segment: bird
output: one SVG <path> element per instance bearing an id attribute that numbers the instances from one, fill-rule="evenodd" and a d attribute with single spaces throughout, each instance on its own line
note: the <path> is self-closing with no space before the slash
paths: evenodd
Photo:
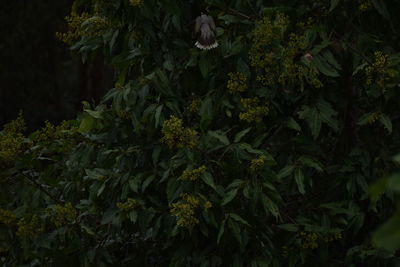
<path id="1" fill-rule="evenodd" d="M 195 44 L 196 47 L 203 50 L 209 50 L 218 47 L 218 43 L 216 40 L 216 27 L 213 19 L 210 15 L 202 14 L 196 18 L 195 28 L 195 32 L 200 34 Z"/>

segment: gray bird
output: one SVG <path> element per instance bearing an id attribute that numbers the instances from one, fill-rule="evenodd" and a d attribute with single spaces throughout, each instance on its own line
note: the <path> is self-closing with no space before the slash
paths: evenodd
<path id="1" fill-rule="evenodd" d="M 195 32 L 200 34 L 195 45 L 197 47 L 201 49 L 209 50 L 210 49 L 215 48 L 219 45 L 215 38 L 216 36 L 216 27 L 214 21 L 212 17 L 204 14 L 201 15 L 196 18 L 195 28 Z"/>

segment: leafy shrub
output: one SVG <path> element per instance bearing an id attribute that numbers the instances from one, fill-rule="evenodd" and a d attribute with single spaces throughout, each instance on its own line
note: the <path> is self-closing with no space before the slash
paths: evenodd
<path id="1" fill-rule="evenodd" d="M 268 6 L 261 1 L 156 1 L 94 0 L 90 2 L 77 0 L 68 23 L 74 26 L 70 32 L 58 35 L 87 59 L 95 53 L 103 52 L 115 70 L 115 85 L 98 105 L 86 103 L 77 120 L 58 126 L 47 125 L 41 130 L 26 137 L 22 135 L 19 119 L 4 127 L 0 150 L 2 169 L 1 176 L 0 244 L 2 264 L 16 264 L 71 266 L 79 265 L 94 266 L 141 264 L 145 266 L 335 266 L 394 266 L 400 262 L 395 250 L 371 243 L 371 233 L 393 213 L 395 198 L 389 191 L 369 199 L 369 185 L 393 172 L 397 165 L 390 159 L 399 148 L 398 113 L 399 58 L 396 34 L 398 3 L 394 1 L 285 1 Z M 208 52 L 194 48 L 193 23 L 196 17 L 205 9 L 216 21 L 219 47 Z"/>

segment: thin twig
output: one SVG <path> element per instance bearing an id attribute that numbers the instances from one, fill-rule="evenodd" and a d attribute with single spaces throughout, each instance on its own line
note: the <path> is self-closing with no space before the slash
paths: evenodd
<path id="1" fill-rule="evenodd" d="M 231 8 L 230 8 L 226 11 L 229 13 L 233 15 L 237 15 L 245 18 L 250 20 L 253 19 L 249 16 L 243 13 Z"/>
<path id="2" fill-rule="evenodd" d="M 63 204 L 63 201 L 60 200 L 55 197 L 46 189 L 39 183 L 34 179 L 33 178 L 28 176 L 29 175 L 21 174 L 32 183 L 41 191 L 47 195 L 54 201 L 60 204 Z"/>

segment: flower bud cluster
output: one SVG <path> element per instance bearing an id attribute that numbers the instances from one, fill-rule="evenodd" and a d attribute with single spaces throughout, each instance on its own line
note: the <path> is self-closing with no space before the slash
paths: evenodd
<path id="1" fill-rule="evenodd" d="M 71 15 L 65 18 L 68 24 L 68 31 L 64 33 L 57 32 L 56 37 L 62 41 L 68 44 L 72 44 L 76 41 L 83 36 L 95 37 L 103 35 L 108 28 L 109 22 L 104 17 L 90 14 L 85 12 L 79 14 L 75 12 L 72 12 Z"/>
<path id="2" fill-rule="evenodd" d="M 198 141 L 198 134 L 195 130 L 188 128 L 183 128 L 183 121 L 175 116 L 171 116 L 170 119 L 166 120 L 163 125 L 162 131 L 163 137 L 161 138 L 161 142 L 165 143 L 171 148 L 175 147 L 178 148 L 188 147 L 189 148 L 193 148 L 197 145 Z"/>
<path id="3" fill-rule="evenodd" d="M 53 224 L 57 227 L 61 227 L 72 223 L 76 220 L 77 214 L 77 212 L 71 203 L 67 203 L 64 205 L 56 205 L 50 208 L 48 208 L 48 211 L 50 215 L 50 219 Z"/>
<path id="4" fill-rule="evenodd" d="M 0 209 L 0 223 L 2 223 L 6 225 L 6 226 L 10 226 L 14 225 L 17 221 L 17 219 L 15 215 L 10 211 L 8 210 Z"/>
<path id="5" fill-rule="evenodd" d="M 2 132 L 0 132 L 0 166 L 3 161 L 3 163 L 10 162 L 14 159 L 16 155 L 24 150 L 24 137 L 23 133 L 26 128 L 24 119 L 23 119 L 21 114 L 14 120 L 9 123 L 4 125 L 4 128 Z"/>
<path id="6" fill-rule="evenodd" d="M 250 167 L 250 168 L 252 171 L 256 171 L 262 169 L 265 165 L 266 161 L 266 157 L 263 155 L 255 159 L 251 160 Z"/>
<path id="7" fill-rule="evenodd" d="M 366 83 L 367 85 L 371 85 L 375 82 L 379 88 L 384 88 L 387 81 L 394 77 L 396 75 L 396 71 L 395 70 L 390 68 L 391 63 L 390 60 L 389 56 L 380 51 L 376 51 L 374 54 L 374 60 L 371 65 L 365 68 L 366 78 Z"/>
<path id="8" fill-rule="evenodd" d="M 245 110 L 245 112 L 240 113 L 239 116 L 240 120 L 244 120 L 248 122 L 254 122 L 258 123 L 261 122 L 262 118 L 267 115 L 269 111 L 269 107 L 266 105 L 261 105 L 259 104 L 260 100 L 256 97 L 252 98 L 243 98 L 241 99 L 241 103 L 243 106 Z"/>
<path id="9" fill-rule="evenodd" d="M 319 238 L 317 234 L 316 233 L 306 232 L 300 232 L 300 236 L 302 247 L 305 249 L 315 249 L 319 247 L 318 240 Z"/>
<path id="10" fill-rule="evenodd" d="M 180 177 L 181 180 L 192 181 L 194 181 L 198 179 L 201 175 L 205 173 L 206 169 L 206 168 L 204 165 L 196 169 L 190 170 L 184 170 L 181 176 Z"/>
<path id="11" fill-rule="evenodd" d="M 170 205 L 171 209 L 170 210 L 171 214 L 172 214 L 177 217 L 177 225 L 181 227 L 184 227 L 190 229 L 192 228 L 199 223 L 199 221 L 195 216 L 195 210 L 199 207 L 200 203 L 199 199 L 196 197 L 185 193 L 181 195 L 182 201 L 177 202 Z"/>
<path id="12" fill-rule="evenodd" d="M 252 46 L 249 53 L 250 62 L 252 66 L 259 70 L 259 75 L 255 78 L 265 86 L 275 86 L 278 81 L 280 85 L 286 87 L 291 86 L 299 86 L 303 87 L 303 83 L 306 82 L 312 86 L 317 88 L 322 86 L 322 82 L 318 78 L 318 74 L 311 64 L 307 64 L 301 61 L 301 55 L 305 53 L 305 48 L 309 45 L 306 40 L 305 34 L 302 34 L 309 25 L 300 27 L 300 33 L 286 33 L 289 23 L 288 17 L 282 14 L 277 14 L 273 20 L 271 16 L 264 17 L 263 21 L 260 21 L 253 32 Z M 312 61 L 312 57 L 307 56 L 307 62 Z"/>
<path id="13" fill-rule="evenodd" d="M 119 202 L 116 204 L 119 209 L 124 212 L 129 212 L 134 210 L 138 205 L 138 201 L 132 198 L 128 198 L 126 202 Z"/>
<path id="14" fill-rule="evenodd" d="M 193 99 L 189 107 L 190 112 L 194 113 L 198 112 L 199 108 L 201 103 L 199 99 Z"/>
<path id="15" fill-rule="evenodd" d="M 130 5 L 134 7 L 141 7 L 144 3 L 144 1 L 142 0 L 129 0 Z"/>
<path id="16" fill-rule="evenodd" d="M 232 93 L 245 92 L 248 87 L 247 82 L 247 78 L 244 74 L 239 72 L 233 73 L 232 72 L 228 74 L 229 78 L 228 82 L 227 83 L 228 92 L 234 94 Z"/>
<path id="17" fill-rule="evenodd" d="M 20 219 L 17 224 L 18 228 L 17 233 L 18 236 L 24 238 L 31 238 L 35 237 L 43 232 L 44 232 L 44 226 L 40 219 L 37 215 L 33 215 L 33 216 Z"/>

